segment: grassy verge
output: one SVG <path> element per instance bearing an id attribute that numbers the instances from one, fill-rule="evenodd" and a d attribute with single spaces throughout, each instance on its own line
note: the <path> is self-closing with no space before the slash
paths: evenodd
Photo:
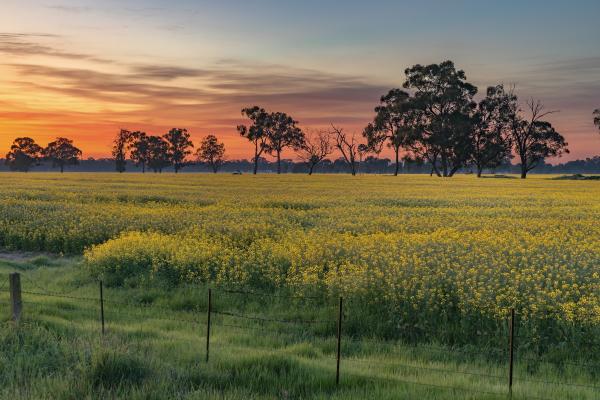
<path id="1" fill-rule="evenodd" d="M 434 343 L 414 345 L 376 340 L 347 338 L 343 341 L 340 386 L 336 386 L 335 302 L 313 303 L 309 301 L 214 292 L 214 310 L 265 317 L 274 320 L 327 321 L 322 323 L 306 324 L 245 319 L 214 313 L 209 363 L 205 359 L 207 289 L 203 287 L 136 289 L 106 289 L 106 334 L 101 336 L 98 301 L 98 284 L 78 267 L 79 258 L 60 258 L 24 254 L 19 257 L 0 257 L 0 301 L 3 319 L 0 335 L 0 398 L 45 399 L 125 398 L 130 399 L 295 399 L 299 398 L 320 399 L 488 399 L 507 398 L 507 354 L 503 349 L 449 348 Z M 513 399 L 596 399 L 600 394 L 600 389 L 592 388 L 600 377 L 600 368 L 588 364 L 589 360 L 571 360 L 567 363 L 538 361 L 524 351 L 517 354 Z M 24 304 L 23 321 L 17 326 L 9 321 L 7 274 L 13 271 L 21 272 Z"/>

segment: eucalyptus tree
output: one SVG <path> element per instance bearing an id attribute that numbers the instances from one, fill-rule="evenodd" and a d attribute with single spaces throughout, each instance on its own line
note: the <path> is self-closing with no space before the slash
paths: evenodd
<path id="1" fill-rule="evenodd" d="M 112 156 L 115 161 L 115 167 L 117 172 L 121 173 L 126 170 L 126 163 L 127 151 L 128 147 L 131 142 L 131 132 L 125 129 L 121 129 L 113 141 Z"/>
<path id="2" fill-rule="evenodd" d="M 214 173 L 217 173 L 219 169 L 225 160 L 225 147 L 224 143 L 220 143 L 215 135 L 211 134 L 202 139 L 200 146 L 197 151 L 196 154 L 198 161 L 203 162 L 209 165 L 212 169 Z"/>
<path id="3" fill-rule="evenodd" d="M 381 97 L 379 106 L 375 107 L 375 116 L 373 122 L 369 123 L 363 132 L 363 136 L 367 139 L 367 145 L 377 153 L 381 151 L 382 146 L 385 142 L 388 148 L 392 148 L 395 154 L 395 168 L 394 175 L 397 176 L 400 168 L 400 150 L 408 145 L 411 139 L 411 135 L 413 127 L 410 110 L 412 105 L 409 93 L 399 89 L 392 89 L 385 95 Z"/>
<path id="4" fill-rule="evenodd" d="M 190 139 L 190 135 L 186 129 L 177 128 L 173 128 L 166 134 L 163 137 L 166 141 L 168 145 L 167 156 L 170 163 L 173 167 L 176 174 L 177 172 L 186 165 L 186 157 L 191 154 L 191 148 L 194 147 Z"/>
<path id="5" fill-rule="evenodd" d="M 9 152 L 6 154 L 5 163 L 11 170 L 15 171 L 28 172 L 34 165 L 38 164 L 42 156 L 42 147 L 35 143 L 34 139 L 27 137 L 19 137 L 14 140 Z"/>
<path id="6" fill-rule="evenodd" d="M 493 169 L 507 162 L 511 157 L 511 139 L 509 129 L 510 123 L 517 109 L 517 97 L 510 91 L 506 91 L 503 85 L 487 87 L 486 96 L 477 104 L 477 109 L 473 117 L 471 162 L 475 167 L 479 178 L 485 168 Z"/>
<path id="7" fill-rule="evenodd" d="M 544 111 L 544 105 L 538 100 L 531 99 L 526 102 L 529 116 L 525 116 L 521 109 L 515 112 L 510 123 L 510 135 L 516 155 L 519 157 L 521 170 L 521 178 L 525 179 L 528 173 L 542 162 L 547 157 L 551 157 L 560 156 L 565 153 L 569 153 L 568 144 L 563 136 L 552 127 L 551 123 L 542 119 L 555 111 Z"/>
<path id="8" fill-rule="evenodd" d="M 257 106 L 242 109 L 242 114 L 249 118 L 251 122 L 250 126 L 242 125 L 238 125 L 237 129 L 241 136 L 244 137 L 254 145 L 254 152 L 253 161 L 254 165 L 253 174 L 256 175 L 258 170 L 258 165 L 260 157 L 267 148 L 268 136 L 269 138 L 271 127 L 271 120 L 269 114 L 264 109 Z"/>
<path id="9" fill-rule="evenodd" d="M 456 69 L 452 61 L 445 61 L 441 63 L 423 66 L 418 64 L 405 70 L 406 80 L 403 84 L 403 88 L 412 90 L 414 94 L 411 103 L 412 109 L 411 114 L 413 129 L 410 140 L 411 151 L 418 157 L 428 161 L 438 176 L 448 177 L 452 176 L 462 167 L 466 166 L 469 161 L 472 151 L 472 117 L 477 104 L 472 100 L 478 89 L 467 81 L 464 71 Z"/>
<path id="10" fill-rule="evenodd" d="M 137 131 L 131 133 L 131 138 L 129 146 L 131 160 L 135 163 L 136 166 L 141 166 L 142 170 L 142 173 L 145 173 L 148 164 L 149 154 L 149 144 L 148 140 L 149 136 L 145 132 Z"/>
<path id="11" fill-rule="evenodd" d="M 73 140 L 59 136 L 55 141 L 49 143 L 42 151 L 43 158 L 52 162 L 53 167 L 59 167 L 62 174 L 66 165 L 77 165 L 82 154 L 81 150 L 73 145 Z"/>
<path id="12" fill-rule="evenodd" d="M 268 125 L 269 129 L 266 130 L 266 134 L 265 151 L 270 154 L 275 156 L 277 161 L 277 174 L 281 174 L 281 153 L 285 148 L 290 147 L 296 150 L 300 149 L 304 144 L 305 136 L 301 129 L 297 125 L 298 122 L 284 112 L 273 112 L 268 115 Z"/>

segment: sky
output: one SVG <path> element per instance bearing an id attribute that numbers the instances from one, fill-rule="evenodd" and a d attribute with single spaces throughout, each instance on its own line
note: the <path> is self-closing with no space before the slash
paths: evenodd
<path id="1" fill-rule="evenodd" d="M 531 97 L 541 100 L 549 110 L 559 110 L 547 118 L 566 137 L 571 153 L 559 161 L 600 155 L 600 135 L 593 124 L 592 111 L 600 106 L 600 4 L 599 0 L 545 1 L 456 1 L 306 0 L 302 1 L 102 0 L 2 0 L 0 7 L 0 152 L 5 153 L 15 137 L 30 136 L 43 146 L 58 136 L 71 137 L 87 157 L 109 157 L 113 137 L 122 128 L 162 135 L 173 127 L 188 128 L 195 143 L 212 133 L 224 141 L 229 159 L 251 158 L 253 148 L 234 128 L 244 122 L 240 109 L 255 105 L 290 114 L 306 129 L 319 129 L 334 123 L 358 134 L 372 118 L 380 96 L 403 83 L 405 69 L 415 64 L 437 63 L 450 58 L 484 94 L 486 86 L 498 84 L 514 85 L 522 102 Z"/>

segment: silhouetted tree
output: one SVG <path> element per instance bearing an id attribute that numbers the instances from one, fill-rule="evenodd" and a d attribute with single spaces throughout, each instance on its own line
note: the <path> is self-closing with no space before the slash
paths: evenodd
<path id="1" fill-rule="evenodd" d="M 281 112 L 275 112 L 268 115 L 268 123 L 269 129 L 265 131 L 267 134 L 267 139 L 265 147 L 265 151 L 270 154 L 276 156 L 277 164 L 277 173 L 281 174 L 281 153 L 285 147 L 291 147 L 297 150 L 304 144 L 304 133 L 296 125 L 298 122 L 286 114 Z"/>
<path id="2" fill-rule="evenodd" d="M 225 160 L 225 147 L 224 143 L 219 143 L 217 137 L 214 135 L 209 135 L 202 139 L 201 144 L 196 153 L 197 158 L 200 162 L 204 162 L 209 165 L 212 169 L 214 173 L 216 173 Z"/>
<path id="3" fill-rule="evenodd" d="M 420 158 L 426 159 L 432 166 L 437 175 L 447 177 L 453 176 L 460 168 L 466 165 L 472 152 L 471 126 L 472 120 L 472 114 L 476 106 L 472 98 L 477 92 L 477 88 L 466 81 L 466 76 L 463 70 L 456 70 L 452 61 L 445 61 L 439 64 L 433 64 L 425 66 L 417 65 L 405 70 L 406 80 L 403 87 L 414 90 L 413 108 L 417 115 L 412 115 L 413 133 L 411 140 L 412 151 Z"/>
<path id="4" fill-rule="evenodd" d="M 135 165 L 142 168 L 142 173 L 145 173 L 146 167 L 148 163 L 149 155 L 149 147 L 148 136 L 145 132 L 137 131 L 131 133 L 131 137 L 129 147 L 131 160 L 135 163 Z"/>
<path id="5" fill-rule="evenodd" d="M 42 155 L 42 148 L 38 145 L 35 142 L 32 138 L 26 137 L 15 138 L 12 144 L 10 150 L 6 155 L 5 163 L 11 170 L 15 171 L 28 172 L 32 167 L 38 163 Z"/>
<path id="6" fill-rule="evenodd" d="M 167 167 L 170 163 L 168 153 L 169 145 L 162 137 L 158 136 L 147 136 L 148 149 L 147 158 L 147 165 L 155 172 L 162 173 L 163 168 Z"/>
<path id="7" fill-rule="evenodd" d="M 193 147 L 193 143 L 191 142 L 189 132 L 185 129 L 174 128 L 162 137 L 168 142 L 168 149 L 167 153 L 168 159 L 174 168 L 175 173 L 179 173 L 177 172 L 186 165 L 186 157 L 191 154 L 190 148 Z"/>
<path id="8" fill-rule="evenodd" d="M 44 159 L 52 161 L 52 166 L 61 168 L 59 169 L 62 174 L 66 165 L 77 165 L 82 154 L 81 150 L 73 145 L 73 141 L 67 138 L 58 137 L 55 141 L 48 144 L 46 148 L 43 149 L 42 154 Z"/>
<path id="9" fill-rule="evenodd" d="M 593 113 L 594 117 L 594 123 L 598 128 L 600 132 L 600 109 L 595 109 Z"/>
<path id="10" fill-rule="evenodd" d="M 473 150 L 471 156 L 471 162 L 476 168 L 478 177 L 480 177 L 484 169 L 488 168 L 492 169 L 506 163 L 511 157 L 511 143 L 509 130 L 510 124 L 517 109 L 517 97 L 511 92 L 507 92 L 502 85 L 487 87 L 486 97 L 479 102 L 473 120 Z"/>
<path id="11" fill-rule="evenodd" d="M 395 154 L 395 169 L 394 176 L 398 175 L 400 163 L 400 149 L 408 145 L 411 135 L 413 127 L 410 112 L 412 105 L 410 101 L 410 95 L 405 91 L 398 89 L 392 89 L 389 93 L 381 97 L 380 102 L 381 104 L 375 108 L 376 115 L 373 122 L 366 127 L 363 134 L 367 139 L 369 147 L 378 154 L 384 142 L 386 142 L 388 147 L 393 149 Z"/>
<path id="12" fill-rule="evenodd" d="M 112 155 L 115 162 L 116 171 L 120 173 L 124 172 L 126 169 L 126 163 L 127 149 L 129 144 L 131 140 L 131 132 L 122 128 L 114 140 L 113 143 Z"/>
<path id="13" fill-rule="evenodd" d="M 344 161 L 350 169 L 351 174 L 354 176 L 357 172 L 359 156 L 363 149 L 362 147 L 359 150 L 360 143 L 357 142 L 356 134 L 349 135 L 344 132 L 343 128 L 339 128 L 332 124 L 332 134 L 335 138 L 335 145 L 342 155 Z"/>
<path id="14" fill-rule="evenodd" d="M 259 159 L 267 147 L 267 141 L 270 134 L 270 122 L 269 114 L 264 109 L 257 106 L 242 109 L 242 115 L 244 115 L 252 121 L 252 124 L 248 127 L 244 125 L 238 125 L 237 129 L 241 136 L 246 138 L 254 144 L 254 155 L 253 159 L 254 165 L 253 174 L 256 175 L 258 170 Z"/>
<path id="15" fill-rule="evenodd" d="M 550 123 L 541 119 L 555 111 L 548 111 L 544 112 L 544 108 L 541 102 L 532 99 L 527 102 L 528 110 L 530 114 L 530 118 L 526 119 L 519 112 L 515 112 L 512 120 L 510 123 L 510 133 L 515 152 L 519 157 L 521 164 L 521 178 L 525 180 L 527 173 L 542 163 L 546 157 L 556 156 L 560 156 L 564 153 L 569 153 L 564 137 L 555 130 Z"/>
<path id="16" fill-rule="evenodd" d="M 316 166 L 324 160 L 329 155 L 333 152 L 334 147 L 331 141 L 331 137 L 330 133 L 324 130 L 312 131 L 310 129 L 304 137 L 304 143 L 298 151 L 298 155 L 308 166 L 309 170 L 308 174 L 312 175 Z"/>

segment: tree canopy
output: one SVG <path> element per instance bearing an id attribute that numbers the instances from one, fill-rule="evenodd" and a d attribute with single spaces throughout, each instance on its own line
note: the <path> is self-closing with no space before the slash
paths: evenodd
<path id="1" fill-rule="evenodd" d="M 167 152 L 167 157 L 174 169 L 176 173 L 186 165 L 186 157 L 191 154 L 191 148 L 194 147 L 187 129 L 173 128 L 168 133 L 163 136 L 168 145 Z"/>
<path id="2" fill-rule="evenodd" d="M 198 160 L 207 164 L 211 167 L 214 173 L 216 173 L 225 160 L 225 147 L 224 143 L 220 143 L 215 135 L 211 134 L 202 139 L 201 144 L 196 153 Z"/>
<path id="3" fill-rule="evenodd" d="M 19 137 L 14 140 L 9 152 L 6 155 L 5 164 L 8 165 L 11 170 L 16 171 L 27 172 L 39 161 L 42 156 L 42 147 L 35 143 L 34 139 L 27 137 Z"/>
<path id="4" fill-rule="evenodd" d="M 46 148 L 43 149 L 42 154 L 45 160 L 51 160 L 53 167 L 59 167 L 61 174 L 64 170 L 65 166 L 72 165 L 77 165 L 82 154 L 82 151 L 73 145 L 73 140 L 64 137 L 60 137 L 48 144 Z"/>

